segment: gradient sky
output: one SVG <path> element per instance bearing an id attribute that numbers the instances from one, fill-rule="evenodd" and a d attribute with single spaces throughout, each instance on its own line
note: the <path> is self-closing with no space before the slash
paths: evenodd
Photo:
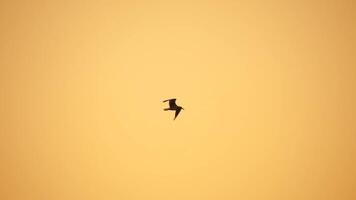
<path id="1" fill-rule="evenodd" d="M 44 1 L 14 1 L 0 1 L 0 200 L 98 200 L 221 200 L 356 200 L 356 50 L 355 1 L 167 1 Z M 175 97 L 185 109 L 174 122 L 173 113 L 163 112 L 162 100 Z"/>

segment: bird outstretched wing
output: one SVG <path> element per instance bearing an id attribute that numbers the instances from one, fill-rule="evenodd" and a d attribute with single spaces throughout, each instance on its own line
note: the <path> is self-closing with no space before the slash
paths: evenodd
<path id="1" fill-rule="evenodd" d="M 176 102 L 175 104 L 176 100 L 175 98 L 173 99 L 169 99 L 162 101 L 165 102 L 169 101 L 169 105 L 172 109 L 172 107 L 176 107 Z"/>
<path id="2" fill-rule="evenodd" d="M 181 110 L 182 109 L 177 109 L 175 112 L 175 114 L 174 121 L 180 112 Z"/>
<path id="3" fill-rule="evenodd" d="M 171 101 L 175 101 L 177 99 L 175 98 L 171 99 L 169 99 L 162 101 L 164 102 Z"/>

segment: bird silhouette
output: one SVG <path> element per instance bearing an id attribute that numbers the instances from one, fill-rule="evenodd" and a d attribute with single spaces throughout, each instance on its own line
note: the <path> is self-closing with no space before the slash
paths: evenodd
<path id="1" fill-rule="evenodd" d="M 164 111 L 172 110 L 173 111 L 174 109 L 175 113 L 174 121 L 182 109 L 184 110 L 185 109 L 180 106 L 176 105 L 176 100 L 175 98 L 173 99 L 169 99 L 162 101 L 165 102 L 169 101 L 169 108 L 165 108 Z"/>

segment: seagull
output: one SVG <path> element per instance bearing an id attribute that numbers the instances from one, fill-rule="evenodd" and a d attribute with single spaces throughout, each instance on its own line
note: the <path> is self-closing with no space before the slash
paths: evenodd
<path id="1" fill-rule="evenodd" d="M 176 100 L 175 98 L 173 99 L 169 99 L 162 101 L 165 102 L 169 101 L 169 108 L 165 108 L 164 111 L 173 110 L 175 110 L 175 114 L 174 121 L 182 109 L 184 110 L 185 109 L 180 106 L 177 106 L 176 104 Z"/>

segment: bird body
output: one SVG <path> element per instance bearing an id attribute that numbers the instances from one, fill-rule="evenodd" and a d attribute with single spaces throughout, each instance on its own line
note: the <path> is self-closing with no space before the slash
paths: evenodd
<path id="1" fill-rule="evenodd" d="M 184 110 L 185 109 L 180 106 L 176 105 L 176 100 L 175 98 L 173 99 L 168 99 L 163 101 L 163 102 L 167 102 L 168 100 L 169 104 L 169 108 L 165 108 L 164 111 L 168 111 L 170 110 L 175 111 L 175 114 L 174 121 L 182 109 Z"/>

